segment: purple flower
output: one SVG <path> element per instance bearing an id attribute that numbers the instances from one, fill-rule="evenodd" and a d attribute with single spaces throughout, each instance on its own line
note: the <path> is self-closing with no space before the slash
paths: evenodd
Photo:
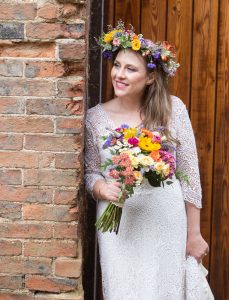
<path id="1" fill-rule="evenodd" d="M 102 56 L 106 59 L 112 59 L 113 56 L 111 51 L 107 50 L 105 50 L 102 55 L 104 55 Z"/>
<path id="2" fill-rule="evenodd" d="M 147 46 L 146 40 L 143 38 L 140 39 L 141 43 L 141 48 L 146 48 Z"/>
<path id="3" fill-rule="evenodd" d="M 129 128 L 129 125 L 125 124 L 123 124 L 122 123 L 121 128 Z"/>
<path id="4" fill-rule="evenodd" d="M 147 67 L 151 69 L 155 69 L 156 67 L 157 66 L 153 63 L 149 63 L 148 62 Z"/>
<path id="5" fill-rule="evenodd" d="M 155 60 L 159 60 L 161 55 L 159 51 L 156 51 L 153 55 L 153 56 Z"/>

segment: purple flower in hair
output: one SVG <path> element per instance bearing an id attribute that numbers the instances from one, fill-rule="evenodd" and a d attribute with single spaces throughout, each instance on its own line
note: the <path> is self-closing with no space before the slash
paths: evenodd
<path id="1" fill-rule="evenodd" d="M 111 51 L 107 50 L 106 49 L 103 53 L 103 57 L 106 59 L 112 59 L 113 56 Z"/>
<path id="2" fill-rule="evenodd" d="M 147 67 L 151 69 L 155 69 L 156 67 L 157 66 L 153 63 L 151 62 L 147 64 Z"/>
<path id="3" fill-rule="evenodd" d="M 153 55 L 153 56 L 155 60 L 159 60 L 161 55 L 159 51 L 156 51 Z"/>

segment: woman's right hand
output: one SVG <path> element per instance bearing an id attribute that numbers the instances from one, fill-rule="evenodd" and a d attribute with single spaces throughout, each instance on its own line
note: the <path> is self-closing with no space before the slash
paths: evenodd
<path id="1" fill-rule="evenodd" d="M 96 182 L 93 189 L 94 191 L 94 192 L 99 200 L 103 200 L 115 202 L 118 202 L 118 200 L 121 190 L 121 183 L 116 181 L 107 182 L 105 181 L 99 180 L 99 182 Z"/>

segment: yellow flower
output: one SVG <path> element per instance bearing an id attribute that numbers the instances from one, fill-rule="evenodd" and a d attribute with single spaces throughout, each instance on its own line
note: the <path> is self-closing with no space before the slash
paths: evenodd
<path id="1" fill-rule="evenodd" d="M 113 38 L 116 31 L 114 30 L 112 31 L 108 32 L 110 33 L 105 34 L 104 38 L 104 42 L 109 43 L 111 42 Z"/>
<path id="2" fill-rule="evenodd" d="M 141 184 L 140 183 L 142 182 L 143 178 L 143 177 L 140 171 L 134 171 L 134 175 L 137 181 L 137 183 Z"/>
<path id="3" fill-rule="evenodd" d="M 154 164 L 154 163 L 153 159 L 149 156 L 143 156 L 139 158 L 139 163 L 143 165 L 144 167 L 148 167 Z"/>
<path id="4" fill-rule="evenodd" d="M 169 174 L 170 168 L 169 164 L 165 164 L 163 168 L 164 175 L 167 176 Z"/>
<path id="5" fill-rule="evenodd" d="M 131 161 L 131 163 L 133 167 L 137 167 L 138 165 L 138 161 L 137 157 L 134 156 L 130 154 L 129 157 Z"/>
<path id="6" fill-rule="evenodd" d="M 136 136 L 137 129 L 135 128 L 125 128 L 124 131 L 124 139 L 127 139 L 132 138 Z"/>
<path id="7" fill-rule="evenodd" d="M 161 172 L 164 166 L 164 163 L 162 162 L 157 162 L 154 166 L 155 170 L 159 172 L 160 170 Z"/>
<path id="8" fill-rule="evenodd" d="M 159 143 L 153 143 L 151 138 L 147 137 L 142 137 L 141 136 L 140 141 L 138 145 L 142 150 L 148 151 L 150 152 L 158 150 L 162 147 L 161 146 Z"/>
<path id="9" fill-rule="evenodd" d="M 135 39 L 131 42 L 132 48 L 133 50 L 138 51 L 140 49 L 141 45 L 141 44 L 140 40 L 136 39 Z"/>

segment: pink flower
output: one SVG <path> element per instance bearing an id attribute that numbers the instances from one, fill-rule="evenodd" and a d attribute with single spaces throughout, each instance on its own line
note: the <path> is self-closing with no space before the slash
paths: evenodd
<path id="1" fill-rule="evenodd" d="M 134 138 L 129 138 L 128 141 L 128 143 L 134 146 L 137 146 L 139 142 L 139 140 L 137 138 L 133 137 Z"/>
<path id="2" fill-rule="evenodd" d="M 128 185 L 134 185 L 135 181 L 135 178 L 132 176 L 128 177 L 126 177 L 124 181 L 125 184 Z"/>
<path id="3" fill-rule="evenodd" d="M 120 157 L 118 156 L 113 156 L 112 158 L 112 162 L 115 164 L 119 164 L 120 160 Z"/>
<path id="4" fill-rule="evenodd" d="M 130 176 L 134 176 L 133 169 L 132 167 L 128 167 L 123 171 L 120 173 L 124 176 L 128 176 L 126 177 Z"/>
<path id="5" fill-rule="evenodd" d="M 113 41 L 113 45 L 115 46 L 119 46 L 120 44 L 120 42 L 118 38 L 114 38 Z"/>
<path id="6" fill-rule="evenodd" d="M 120 176 L 120 174 L 117 170 L 113 169 L 109 171 L 109 176 L 113 177 L 114 179 L 118 179 Z"/>

